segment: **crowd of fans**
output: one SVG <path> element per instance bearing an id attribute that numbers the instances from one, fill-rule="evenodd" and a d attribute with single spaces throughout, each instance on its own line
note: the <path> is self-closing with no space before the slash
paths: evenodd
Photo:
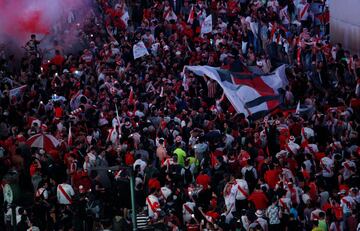
<path id="1" fill-rule="evenodd" d="M 94 2 L 94 11 L 80 24 L 74 20 L 73 30 L 78 30 L 78 46 L 82 49 L 79 53 L 66 48 L 67 44 L 55 37 L 52 57 L 47 60 L 41 53 L 42 43 L 34 35 L 26 45 L 26 53 L 18 65 L 11 53 L 1 51 L 0 160 L 0 175 L 3 185 L 12 184 L 14 193 L 19 190 L 14 207 L 5 202 L 2 208 L 4 230 L 16 225 L 17 230 L 132 230 L 134 225 L 131 216 L 136 212 L 137 230 L 277 230 L 350 231 L 359 230 L 359 155 L 360 59 L 337 44 L 329 43 L 328 5 L 326 1 L 306 0 L 199 0 L 145 1 L 99 0 Z M 281 92 L 282 106 L 264 118 L 252 120 L 237 112 L 224 96 L 221 87 L 211 80 L 189 73 L 185 82 L 182 73 L 184 65 L 208 65 L 229 69 L 238 61 L 261 70 L 265 75 L 283 63 L 287 64 L 288 87 Z M 59 142 L 56 148 L 33 148 L 27 139 L 38 133 L 54 136 Z M 150 54 L 134 61 L 132 46 L 142 40 Z M 213 20 L 213 32 L 201 36 L 200 28 L 203 21 L 211 13 Z M 10 90 L 25 85 L 25 92 L 15 99 L 11 98 Z M 132 208 L 130 177 L 134 180 L 135 212 Z M 301 105 L 300 110 L 293 110 L 299 101 Z M 129 20 L 124 20 L 125 13 L 129 13 Z M 193 23 L 189 18 L 194 13 Z"/>

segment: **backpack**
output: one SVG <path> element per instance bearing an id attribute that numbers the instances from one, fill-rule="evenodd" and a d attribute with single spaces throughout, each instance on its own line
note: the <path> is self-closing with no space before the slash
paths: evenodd
<path id="1" fill-rule="evenodd" d="M 184 182 L 185 184 L 189 184 L 193 182 L 193 176 L 191 170 L 190 172 L 190 168 L 184 168 L 185 171 L 184 176 Z"/>
<path id="2" fill-rule="evenodd" d="M 253 172 L 253 167 L 251 168 L 246 170 L 244 175 L 245 179 L 249 185 L 255 186 L 254 185 L 256 184 L 256 180 L 255 176 Z"/>
<path id="3" fill-rule="evenodd" d="M 98 201 L 91 200 L 87 202 L 86 205 L 85 209 L 89 217 L 90 216 L 94 216 L 95 218 L 99 218 L 100 214 L 99 216 L 100 210 L 100 206 Z"/>
<path id="4" fill-rule="evenodd" d="M 169 169 L 169 173 L 172 178 L 176 180 L 182 179 L 180 178 L 181 176 L 181 171 L 182 167 L 178 164 L 172 164 L 174 165 L 170 165 Z"/>

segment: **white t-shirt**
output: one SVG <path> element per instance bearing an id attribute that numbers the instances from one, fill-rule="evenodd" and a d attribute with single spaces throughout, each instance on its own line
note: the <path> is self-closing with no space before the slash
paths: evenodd
<path id="1" fill-rule="evenodd" d="M 134 162 L 133 167 L 134 171 L 137 165 L 140 165 L 140 173 L 143 174 L 145 169 L 147 165 L 146 162 L 140 159 L 138 159 Z"/>

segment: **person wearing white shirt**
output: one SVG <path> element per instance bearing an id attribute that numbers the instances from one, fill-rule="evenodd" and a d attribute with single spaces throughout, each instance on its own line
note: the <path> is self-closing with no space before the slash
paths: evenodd
<path id="1" fill-rule="evenodd" d="M 190 222 L 192 218 L 192 216 L 194 213 L 195 203 L 193 202 L 188 202 L 184 203 L 182 207 L 183 217 L 183 221 L 186 223 Z"/>
<path id="2" fill-rule="evenodd" d="M 145 167 L 147 166 L 146 162 L 141 159 L 141 155 L 137 155 L 137 159 L 135 161 L 133 165 L 133 169 L 135 170 L 137 165 L 139 165 L 140 169 L 139 169 L 141 174 L 143 175 L 144 173 Z"/>
<path id="3" fill-rule="evenodd" d="M 261 210 L 257 210 L 255 214 L 258 218 L 255 221 L 255 223 L 261 224 L 260 225 L 263 231 L 268 231 L 268 224 L 267 220 L 263 218 L 264 216 L 264 212 Z"/>
<path id="4" fill-rule="evenodd" d="M 334 161 L 331 158 L 327 157 L 323 157 L 320 162 L 320 164 L 322 168 L 322 176 L 325 178 L 329 178 L 333 177 L 334 174 L 333 169 L 334 165 Z"/>
<path id="5" fill-rule="evenodd" d="M 356 171 L 356 166 L 355 162 L 354 162 L 351 160 L 348 159 L 342 163 L 342 168 L 343 166 L 342 172 L 342 176 L 344 181 L 347 181 Z"/>
<path id="6" fill-rule="evenodd" d="M 241 211 L 241 210 L 246 208 L 247 206 L 247 198 L 249 195 L 249 190 L 248 185 L 246 181 L 242 179 L 237 179 L 233 178 L 233 181 L 234 183 L 232 187 L 232 190 L 235 194 L 235 199 L 236 199 L 235 203 L 236 211 Z"/>
<path id="7" fill-rule="evenodd" d="M 148 216 L 153 219 L 155 220 L 158 219 L 159 215 L 160 210 L 161 212 L 159 200 L 157 196 L 156 196 L 154 192 L 153 194 L 150 194 L 146 199 L 146 204 L 148 207 Z"/>
<path id="8" fill-rule="evenodd" d="M 59 184 L 57 188 L 57 199 L 59 204 L 67 205 L 72 204 L 72 198 L 75 194 L 75 193 L 71 185 L 64 183 L 60 184 Z"/>
<path id="9" fill-rule="evenodd" d="M 286 146 L 287 151 L 291 153 L 292 154 L 297 155 L 299 150 L 300 150 L 300 146 L 296 143 L 295 142 L 295 138 L 294 136 L 290 136 L 289 141 Z"/>
<path id="10" fill-rule="evenodd" d="M 305 161 L 303 163 L 304 167 L 305 165 L 305 169 L 308 173 L 312 173 L 313 169 L 315 169 L 314 161 L 312 159 L 312 155 L 308 153 L 306 154 L 305 155 Z"/>
<path id="11" fill-rule="evenodd" d="M 310 220 L 319 220 L 320 216 L 318 215 L 322 212 L 325 212 L 319 208 L 317 208 L 311 212 L 310 216 Z"/>
<path id="12" fill-rule="evenodd" d="M 349 216 L 351 214 L 352 210 L 356 205 L 356 203 L 354 199 L 349 195 L 347 195 L 343 197 L 340 201 L 340 206 L 341 206 L 343 210 L 343 214 L 346 216 Z"/>
<path id="13" fill-rule="evenodd" d="M 236 192 L 237 191 L 233 190 L 233 185 L 236 183 L 233 181 L 229 181 L 224 188 L 223 192 L 226 209 L 226 214 L 236 211 L 235 202 Z"/>
<path id="14" fill-rule="evenodd" d="M 302 26 L 308 28 L 309 20 L 309 16 L 310 16 L 309 12 L 310 8 L 310 4 L 305 0 L 301 0 L 301 1 L 297 6 L 297 12 L 298 20 L 301 22 Z"/>

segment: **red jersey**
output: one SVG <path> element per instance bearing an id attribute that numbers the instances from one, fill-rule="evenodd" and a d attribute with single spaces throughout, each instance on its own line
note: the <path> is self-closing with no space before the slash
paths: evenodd
<path id="1" fill-rule="evenodd" d="M 260 191 L 255 191 L 249 196 L 248 200 L 253 202 L 255 205 L 256 209 L 261 210 L 266 209 L 268 206 L 268 202 L 269 202 L 267 197 L 266 196 L 264 192 Z"/>

